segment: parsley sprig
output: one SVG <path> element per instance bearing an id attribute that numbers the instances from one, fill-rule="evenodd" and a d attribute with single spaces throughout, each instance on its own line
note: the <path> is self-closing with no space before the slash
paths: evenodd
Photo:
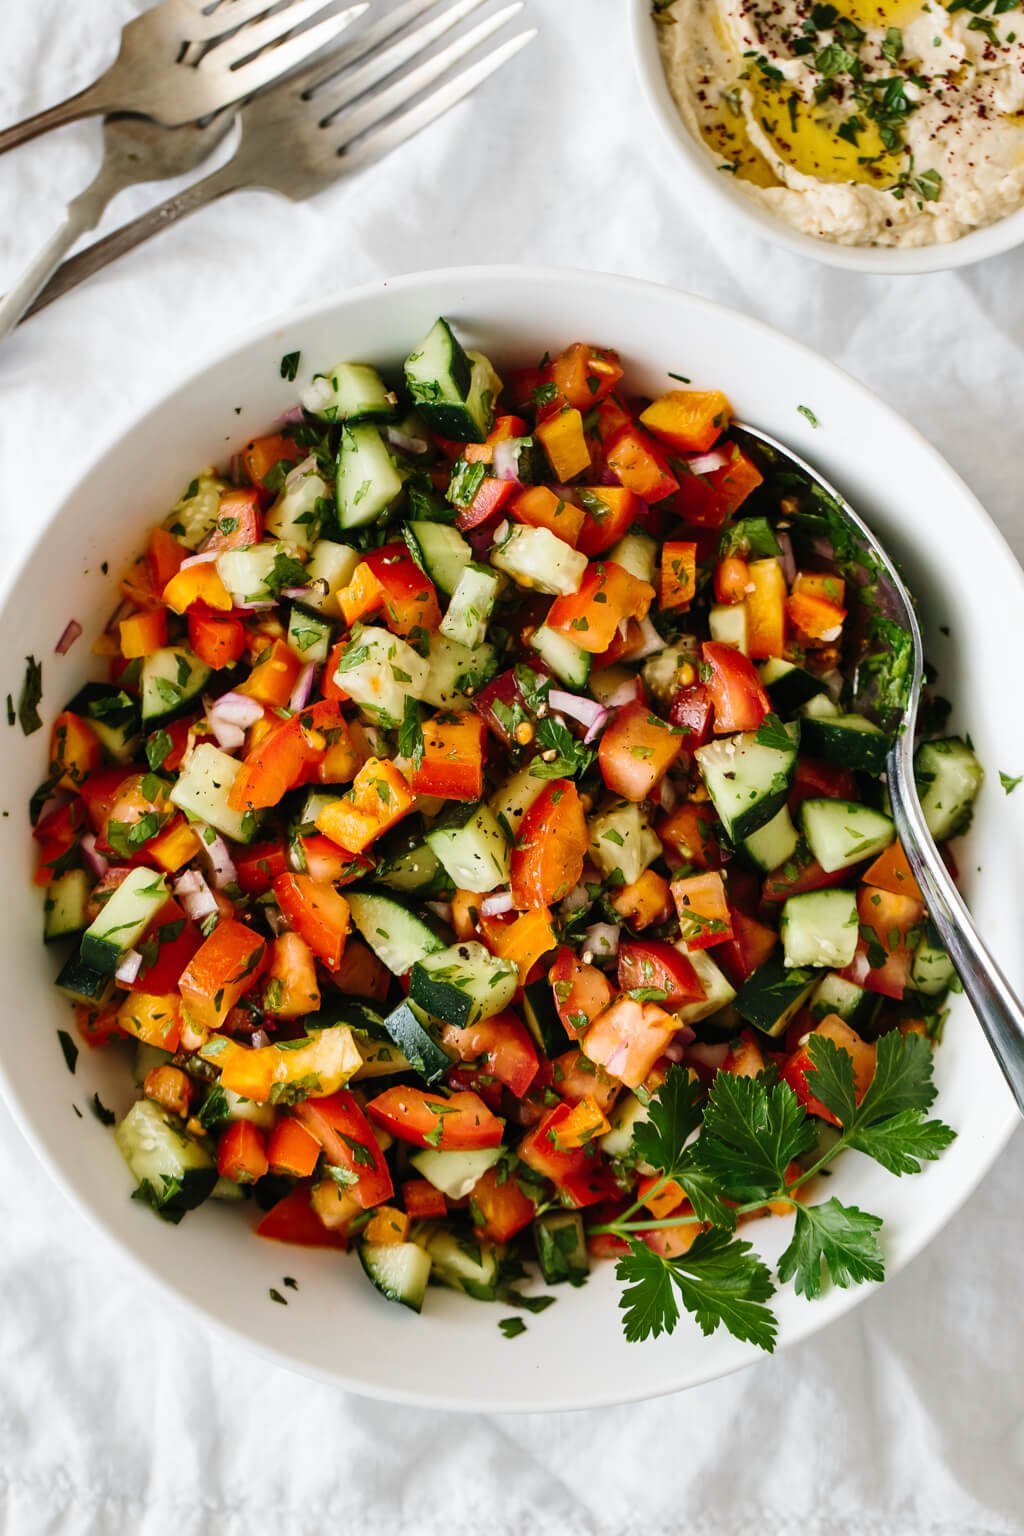
<path id="1" fill-rule="evenodd" d="M 707 1335 L 721 1325 L 738 1338 L 772 1351 L 778 1324 L 768 1304 L 776 1289 L 769 1270 L 748 1243 L 733 1236 L 737 1218 L 762 1211 L 769 1202 L 787 1204 L 795 1214 L 794 1236 L 778 1262 L 777 1278 L 810 1299 L 820 1295 L 826 1280 L 839 1287 L 884 1279 L 884 1256 L 878 1238 L 881 1219 L 833 1197 L 819 1204 L 804 1203 L 802 1189 L 846 1148 L 859 1150 L 896 1176 L 915 1173 L 952 1143 L 955 1132 L 926 1113 L 934 1098 L 931 1045 L 922 1035 L 893 1032 L 878 1041 L 873 1079 L 858 1102 L 852 1057 L 827 1038 L 813 1034 L 807 1044 L 815 1097 L 838 1121 L 839 1136 L 815 1159 L 819 1128 L 790 1087 L 767 1072 L 748 1079 L 719 1072 L 702 1106 L 700 1087 L 683 1066 L 673 1066 L 632 1140 L 636 1157 L 659 1171 L 656 1184 L 612 1222 L 590 1228 L 592 1235 L 611 1234 L 626 1240 L 630 1251 L 618 1261 L 617 1274 L 625 1287 L 620 1302 L 626 1339 L 638 1340 L 674 1331 L 683 1305 Z M 685 1252 L 669 1258 L 647 1246 L 639 1234 L 694 1225 L 704 1228 Z M 692 1209 L 683 1214 L 656 1219 L 640 1214 L 644 1204 L 673 1180 L 684 1190 Z"/>

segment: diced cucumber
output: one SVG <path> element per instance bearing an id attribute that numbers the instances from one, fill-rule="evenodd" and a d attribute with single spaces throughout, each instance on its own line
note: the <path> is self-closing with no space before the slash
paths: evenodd
<path id="1" fill-rule="evenodd" d="M 856 803 L 827 798 L 813 798 L 803 801 L 800 813 L 805 838 L 814 857 L 826 872 L 831 873 L 848 868 L 875 857 L 891 844 L 896 836 L 893 820 L 883 813 Z"/>
<path id="2" fill-rule="evenodd" d="M 347 890 L 346 894 L 352 922 L 382 963 L 396 975 L 405 975 L 415 963 L 436 952 L 445 950 L 443 943 L 421 919 L 389 895 L 370 891 Z"/>
<path id="3" fill-rule="evenodd" d="M 242 549 L 223 550 L 219 553 L 215 562 L 218 575 L 236 605 L 274 600 L 276 594 L 276 583 L 273 588 L 268 584 L 278 560 L 292 558 L 286 545 L 279 541 L 259 543 Z"/>
<path id="4" fill-rule="evenodd" d="M 716 604 L 711 607 L 708 614 L 709 631 L 712 641 L 726 645 L 736 649 L 746 656 L 749 652 L 748 624 L 745 603 L 736 604 Z"/>
<path id="5" fill-rule="evenodd" d="M 413 1153 L 410 1159 L 411 1164 L 421 1176 L 453 1201 L 465 1198 L 484 1174 L 499 1161 L 503 1154 L 501 1147 L 461 1151 L 425 1149 Z"/>
<path id="6" fill-rule="evenodd" d="M 690 681 L 696 680 L 699 657 L 696 638 L 684 636 L 649 657 L 644 663 L 642 670 L 643 681 L 647 689 L 665 709 L 669 706 L 676 691 L 682 686 L 681 669 L 685 666 L 690 667 Z"/>
<path id="7" fill-rule="evenodd" d="M 372 425 L 343 428 L 339 450 L 336 489 L 337 514 L 340 527 L 344 529 L 366 526 L 383 518 L 401 495 L 405 479 L 396 466 L 387 444 L 378 428 Z"/>
<path id="8" fill-rule="evenodd" d="M 470 359 L 471 369 L 470 389 L 466 407 L 470 419 L 481 434 L 480 438 L 456 438 L 456 440 L 483 440 L 491 430 L 495 417 L 495 407 L 503 386 L 502 381 L 488 358 L 478 351 L 467 349 L 466 356 Z"/>
<path id="9" fill-rule="evenodd" d="M 353 1075 L 352 1081 L 360 1081 L 398 1074 L 411 1070 L 411 1064 L 393 1043 L 372 1038 L 357 1031 L 354 1036 L 364 1062 Z"/>
<path id="10" fill-rule="evenodd" d="M 92 886 L 89 876 L 83 869 L 70 869 L 54 878 L 46 889 L 44 908 L 44 940 L 50 941 L 83 931 L 87 926 L 86 911 Z"/>
<path id="11" fill-rule="evenodd" d="M 227 1177 L 219 1177 L 210 1194 L 211 1199 L 223 1201 L 227 1203 L 234 1203 L 243 1202 L 246 1198 L 246 1191 L 244 1186 Z"/>
<path id="12" fill-rule="evenodd" d="M 303 662 L 321 664 L 326 662 L 332 641 L 332 627 L 329 621 L 311 613 L 298 605 L 293 605 L 289 615 L 287 638 L 288 645 Z"/>
<path id="13" fill-rule="evenodd" d="M 760 869 L 766 872 L 776 869 L 791 858 L 797 847 L 799 838 L 788 808 L 785 803 L 772 819 L 747 838 L 742 845 L 745 852 Z"/>
<path id="14" fill-rule="evenodd" d="M 141 717 L 144 724 L 151 726 L 160 721 L 167 720 L 185 709 L 200 697 L 204 686 L 211 674 L 211 668 L 185 646 L 163 647 L 144 657 L 140 677 Z"/>
<path id="15" fill-rule="evenodd" d="M 735 989 L 710 955 L 708 950 L 687 950 L 684 940 L 675 945 L 686 955 L 704 989 L 704 998 L 674 1010 L 681 1024 L 691 1025 L 712 1016 L 734 1001 L 737 995 Z"/>
<path id="16" fill-rule="evenodd" d="M 137 754 L 140 725 L 139 704 L 126 691 L 111 685 L 88 683 L 75 696 L 67 707 L 69 711 L 86 719 L 107 754 L 117 763 L 131 763 Z"/>
<path id="17" fill-rule="evenodd" d="M 326 591 L 318 593 L 311 590 L 310 595 L 303 598 L 303 606 L 313 608 L 331 618 L 341 618 L 341 612 L 337 597 L 338 592 L 350 582 L 360 559 L 359 552 L 353 548 L 327 539 L 319 539 L 313 547 L 311 557 L 306 568 L 306 579 L 312 589 L 313 583 L 322 582 L 326 584 Z"/>
<path id="18" fill-rule="evenodd" d="M 410 978 L 410 999 L 434 1018 L 463 1028 L 500 1012 L 512 1002 L 519 985 L 517 969 L 511 963 L 494 957 L 479 941 L 466 941 L 427 955 L 413 965 Z"/>
<path id="19" fill-rule="evenodd" d="M 650 1117 L 650 1101 L 645 1103 L 634 1093 L 626 1091 L 616 1101 L 609 1115 L 611 1129 L 600 1138 L 599 1144 L 603 1153 L 611 1158 L 624 1159 L 629 1157 L 633 1145 L 634 1131 L 637 1126 L 646 1123 Z"/>
<path id="20" fill-rule="evenodd" d="M 498 591 L 498 578 L 494 573 L 475 565 L 469 565 L 464 569 L 440 626 L 440 632 L 450 639 L 472 648 L 484 642 Z"/>
<path id="21" fill-rule="evenodd" d="M 381 627 L 365 626 L 352 636 L 342 658 L 341 668 L 336 674 L 338 682 L 355 702 L 373 715 L 383 728 L 396 728 L 403 718 L 406 697 L 425 698 L 428 673 L 427 662 L 404 640 Z"/>
<path id="22" fill-rule="evenodd" d="M 589 853 L 591 858 L 605 877 L 620 871 L 623 884 L 632 884 L 662 854 L 662 844 L 638 804 L 632 803 L 619 803 L 590 821 Z"/>
<path id="23" fill-rule="evenodd" d="M 473 695 L 493 676 L 497 669 L 496 656 L 492 645 L 482 644 L 472 649 L 438 632 L 430 634 L 426 678 L 419 695 L 423 701 L 439 709 L 467 708 Z"/>
<path id="24" fill-rule="evenodd" d="M 788 748 L 767 745 L 758 740 L 756 732 L 744 732 L 715 741 L 697 749 L 694 754 L 704 781 L 720 819 L 733 842 L 741 842 L 773 818 L 785 802 L 795 766 L 800 738 L 800 726 L 794 722 L 784 727 L 791 743 Z"/>
<path id="25" fill-rule="evenodd" d="M 784 951 L 784 963 L 787 968 L 824 967 L 841 969 L 850 964 L 856 952 L 859 929 L 856 896 L 852 890 L 827 889 L 790 896 L 784 904 L 780 920 L 780 930 Z"/>
<path id="26" fill-rule="evenodd" d="M 774 1037 L 782 1035 L 815 986 L 819 976 L 813 968 L 787 969 L 780 957 L 772 956 L 745 981 L 735 996 L 735 1008 L 742 1018 L 767 1035 Z M 697 954 L 688 957 L 694 962 Z"/>
<path id="27" fill-rule="evenodd" d="M 532 1228 L 537 1257 L 544 1280 L 548 1284 L 566 1283 L 581 1284 L 590 1273 L 590 1262 L 582 1215 L 576 1211 L 563 1211 L 551 1210 L 534 1219 Z"/>
<path id="28" fill-rule="evenodd" d="M 514 842 L 522 823 L 523 816 L 544 789 L 546 782 L 531 773 L 529 765 L 515 772 L 491 798 L 490 806 L 499 822 L 507 831 L 510 841 Z"/>
<path id="29" fill-rule="evenodd" d="M 202 472 L 193 480 L 180 500 L 174 505 L 165 525 L 189 550 L 195 551 L 213 529 L 219 515 L 221 493 L 231 487 L 209 469 Z"/>
<path id="30" fill-rule="evenodd" d="M 656 541 L 647 534 L 631 531 L 626 534 L 609 552 L 607 557 L 609 561 L 619 566 L 640 580 L 655 586 L 655 573 L 658 547 Z"/>
<path id="31" fill-rule="evenodd" d="M 161 1066 L 170 1065 L 173 1061 L 173 1053 L 141 1041 L 136 1041 L 133 1062 L 133 1077 L 137 1087 L 142 1087 L 149 1072 Z"/>
<path id="32" fill-rule="evenodd" d="M 956 978 L 956 971 L 950 956 L 926 933 L 921 939 L 914 953 L 910 976 L 910 986 L 912 990 L 926 996 L 937 996 L 947 991 Z"/>
<path id="33" fill-rule="evenodd" d="M 816 1022 L 831 1012 L 854 1026 L 868 1022 L 873 1015 L 879 1000 L 877 996 L 869 993 L 865 989 L 837 974 L 827 974 L 819 981 L 811 995 L 808 1006 Z"/>
<path id="34" fill-rule="evenodd" d="M 387 844 L 385 853 L 378 860 L 374 873 L 374 881 L 390 889 L 405 893 L 418 892 L 426 894 L 446 886 L 447 878 L 436 855 L 429 846 L 423 833 L 402 835 L 398 841 Z"/>
<path id="35" fill-rule="evenodd" d="M 522 1005 L 524 1021 L 535 1043 L 547 1057 L 553 1058 L 568 1049 L 570 1041 L 555 1006 L 551 984 L 545 977 L 526 985 L 523 990 Z"/>
<path id="36" fill-rule="evenodd" d="M 126 952 L 133 947 L 142 936 L 156 914 L 168 899 L 169 893 L 165 878 L 151 869 L 136 866 L 112 893 L 92 923 L 83 933 L 80 954 L 82 964 L 107 975 L 114 975 Z"/>
<path id="37" fill-rule="evenodd" d="M 804 709 L 804 744 L 808 751 L 836 765 L 876 775 L 884 770 L 892 739 L 864 716 L 857 714 L 818 715 L 810 712 L 812 706 L 818 706 L 818 699 L 812 699 Z"/>
<path id="38" fill-rule="evenodd" d="M 926 822 L 934 839 L 941 842 L 965 831 L 970 822 L 975 801 L 983 782 L 983 770 L 973 750 L 960 738 L 953 737 L 925 742 L 916 749 L 914 765 L 916 781 Z"/>
<path id="39" fill-rule="evenodd" d="M 491 1301 L 496 1298 L 500 1272 L 497 1254 L 492 1244 L 474 1238 L 461 1240 L 452 1232 L 443 1228 L 436 1228 L 426 1237 L 426 1248 L 431 1260 L 433 1277 L 477 1300 Z"/>
<path id="40" fill-rule="evenodd" d="M 223 1087 L 218 1083 L 211 1087 L 199 1111 L 198 1118 L 209 1131 L 230 1122 L 245 1120 L 264 1130 L 272 1129 L 278 1114 L 273 1104 L 256 1102 Z"/>
<path id="41" fill-rule="evenodd" d="M 57 988 L 74 1002 L 96 1007 L 102 1007 L 109 1001 L 114 989 L 114 979 L 112 974 L 104 973 L 82 963 L 77 953 L 73 953 L 64 963 L 55 981 Z"/>
<path id="42" fill-rule="evenodd" d="M 169 795 L 171 802 L 191 816 L 206 823 L 228 838 L 244 843 L 250 841 L 256 830 L 257 819 L 253 812 L 237 812 L 228 803 L 229 793 L 241 766 L 239 762 L 211 743 L 203 742 L 196 746 L 187 765 L 180 773 Z"/>
<path id="43" fill-rule="evenodd" d="M 436 1082 L 452 1067 L 453 1059 L 442 1047 L 429 1026 L 429 1019 L 411 1002 L 406 1000 L 388 1014 L 383 1022 L 388 1035 L 405 1057 L 412 1068 L 429 1084 Z"/>
<path id="44" fill-rule="evenodd" d="M 806 720 L 834 720 L 839 718 L 841 714 L 840 708 L 833 700 L 826 690 L 810 697 L 805 704 L 800 707 L 800 714 Z"/>
<path id="45" fill-rule="evenodd" d="M 490 557 L 491 565 L 507 574 L 521 587 L 553 595 L 570 595 L 578 591 L 588 564 L 587 557 L 546 529 L 518 524 L 509 524 L 505 538 L 493 548 Z"/>
<path id="46" fill-rule="evenodd" d="M 774 710 L 782 716 L 794 713 L 815 696 L 826 693 L 825 684 L 811 673 L 790 662 L 778 657 L 773 657 L 757 664 L 761 679 Z"/>
<path id="47" fill-rule="evenodd" d="M 592 656 L 559 633 L 542 624 L 535 630 L 528 643 L 541 657 L 556 677 L 569 687 L 580 689 L 586 686 L 590 676 Z"/>
<path id="48" fill-rule="evenodd" d="M 397 414 L 397 398 L 387 388 L 377 371 L 364 363 L 341 362 L 324 374 L 315 375 L 310 385 L 300 396 L 303 408 L 327 422 L 346 422 L 351 425 L 367 422 L 385 422 L 393 420 Z"/>
<path id="49" fill-rule="evenodd" d="M 281 494 L 265 513 L 265 529 L 268 534 L 282 542 L 292 551 L 308 552 L 316 542 L 329 498 L 328 485 L 315 470 L 315 460 L 310 459 L 301 474 L 291 471 Z"/>
<path id="50" fill-rule="evenodd" d="M 114 1139 L 138 1186 L 138 1195 L 150 1201 L 159 1214 L 172 1221 L 180 1220 L 184 1213 L 197 1206 L 210 1195 L 217 1181 L 217 1172 L 210 1149 L 186 1131 L 180 1121 L 151 1100 L 141 1099 L 134 1104 L 114 1130 Z"/>
<path id="51" fill-rule="evenodd" d="M 389 1301 L 397 1302 L 416 1312 L 420 1312 L 432 1270 L 432 1259 L 418 1243 L 376 1244 L 361 1241 L 358 1250 L 363 1269 L 376 1289 Z"/>
<path id="52" fill-rule="evenodd" d="M 510 851 L 508 839 L 490 807 L 484 801 L 474 805 L 457 804 L 451 807 L 426 835 L 426 841 L 457 888 L 477 892 L 488 892 L 506 883 L 510 875 Z"/>
<path id="53" fill-rule="evenodd" d="M 426 424 L 440 435 L 455 441 L 483 441 L 487 431 L 468 413 L 467 404 L 472 385 L 472 361 L 444 317 L 438 319 L 420 345 L 405 359 L 404 372 L 410 397 Z"/>
<path id="54" fill-rule="evenodd" d="M 457 529 L 447 524 L 413 520 L 403 524 L 403 536 L 413 557 L 438 589 L 450 597 L 454 593 L 462 574 L 473 559 L 473 549 Z"/>

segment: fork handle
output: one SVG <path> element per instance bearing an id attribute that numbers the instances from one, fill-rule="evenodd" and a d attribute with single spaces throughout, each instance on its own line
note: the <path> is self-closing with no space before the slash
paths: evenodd
<path id="1" fill-rule="evenodd" d="M 970 913 L 939 854 L 924 819 L 913 778 L 913 773 L 898 745 L 890 755 L 888 779 L 897 828 L 932 921 L 954 963 L 963 986 L 1019 1108 L 1024 1116 L 1024 1009 L 977 930 Z"/>
<path id="2" fill-rule="evenodd" d="M 28 318 L 105 267 L 110 263 L 182 218 L 220 197 L 239 189 L 242 183 L 230 160 L 226 165 L 113 232 L 62 263 L 25 312 L 24 318 Z"/>
<path id="3" fill-rule="evenodd" d="M 55 106 L 46 109 L 0 131 L 0 153 L 18 146 L 50 130 L 85 117 L 116 110 L 117 103 L 109 99 L 101 79 Z"/>

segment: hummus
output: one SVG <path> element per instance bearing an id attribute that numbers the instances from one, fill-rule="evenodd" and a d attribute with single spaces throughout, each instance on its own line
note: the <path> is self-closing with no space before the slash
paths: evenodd
<path id="1" fill-rule="evenodd" d="M 1024 205 L 1024 0 L 949 0 L 950 8 L 932 0 L 653 0 L 666 78 L 685 124 L 746 192 L 800 231 L 846 245 L 915 246 L 951 241 L 978 227 L 993 223 Z"/>

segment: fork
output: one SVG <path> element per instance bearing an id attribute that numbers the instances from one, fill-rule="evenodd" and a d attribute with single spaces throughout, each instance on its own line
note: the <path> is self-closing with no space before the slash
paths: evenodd
<path id="1" fill-rule="evenodd" d="M 391 33 L 426 11 L 435 10 L 436 0 L 409 0 L 356 39 L 248 102 L 240 111 L 241 140 L 229 163 L 63 263 L 26 313 L 35 313 L 124 253 L 186 215 L 228 193 L 255 187 L 276 191 L 296 201 L 310 197 L 343 176 L 381 158 L 454 106 L 534 39 L 534 28 L 516 35 L 447 81 L 448 72 L 522 9 L 523 0 L 509 4 L 390 82 L 388 77 L 409 64 L 485 0 L 458 0 L 391 44 L 366 54 L 366 38 L 379 42 L 389 24 Z"/>
<path id="2" fill-rule="evenodd" d="M 331 16 L 295 36 L 286 36 L 324 9 L 333 0 L 287 0 L 267 15 L 276 0 L 223 0 L 209 15 L 200 7 L 209 0 L 164 0 L 123 27 L 117 58 L 93 84 L 59 104 L 0 131 L 0 153 L 60 125 L 96 114 L 136 112 L 173 127 L 204 118 L 281 77 L 334 39 L 353 18 L 351 10 Z"/>

